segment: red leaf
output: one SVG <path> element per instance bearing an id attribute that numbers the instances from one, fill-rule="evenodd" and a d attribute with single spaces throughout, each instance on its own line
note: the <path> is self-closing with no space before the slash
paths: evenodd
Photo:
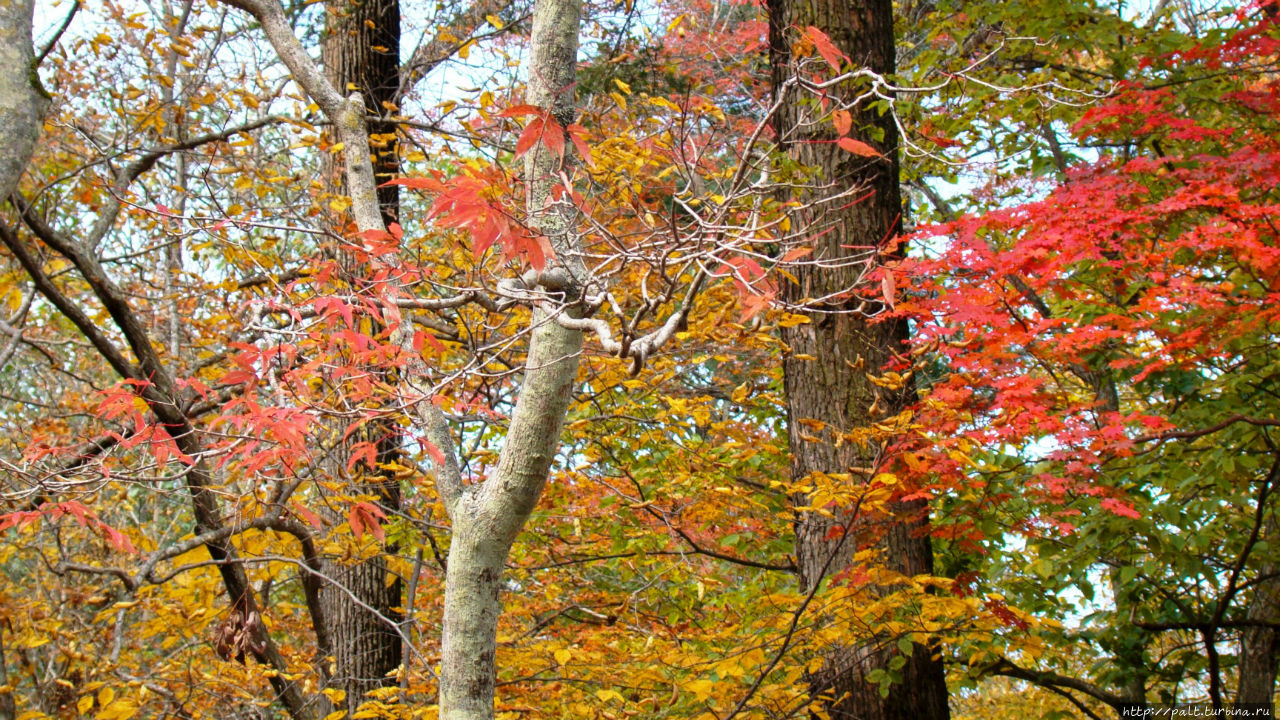
<path id="1" fill-rule="evenodd" d="M 526 104 L 521 104 L 509 107 L 497 115 L 500 117 L 520 117 L 532 114 L 542 114 L 543 110 L 537 106 Z"/>
<path id="2" fill-rule="evenodd" d="M 118 551 L 123 553 L 134 554 L 138 552 L 136 548 L 126 535 L 104 524 L 100 528 L 110 544 Z"/>
<path id="3" fill-rule="evenodd" d="M 363 461 L 366 468 L 374 468 L 376 464 L 376 455 L 377 449 L 373 442 L 364 441 L 355 444 L 351 446 L 349 458 L 346 469 L 350 472 L 357 462 Z"/>
<path id="4" fill-rule="evenodd" d="M 842 137 L 837 142 L 840 148 L 860 156 L 869 157 L 878 157 L 882 154 L 866 143 L 847 137 Z"/>
<path id="5" fill-rule="evenodd" d="M 391 234 L 384 230 L 376 229 L 371 229 L 356 233 L 356 237 L 371 242 L 394 240 L 394 238 Z"/>
<path id="6" fill-rule="evenodd" d="M 813 43 L 819 54 L 836 72 L 840 72 L 841 66 L 840 60 L 847 57 L 836 48 L 826 33 L 813 26 L 808 26 L 805 33 Z"/>
<path id="7" fill-rule="evenodd" d="M 233 370 L 226 373 L 221 377 L 220 382 L 225 385 L 234 385 L 242 383 L 250 383 L 257 380 L 257 376 L 253 372 L 245 370 Z"/>
<path id="8" fill-rule="evenodd" d="M 754 259 L 744 256 L 734 256 L 725 260 L 716 274 L 727 271 L 732 278 L 742 311 L 742 321 L 749 319 L 769 306 L 777 292 L 777 287 L 766 275 L 765 271 Z"/>
<path id="9" fill-rule="evenodd" d="M 535 145 L 541 134 L 543 126 L 543 118 L 534 118 L 525 128 L 517 142 L 514 154 L 518 157 L 526 152 Z"/>
<path id="10" fill-rule="evenodd" d="M 564 132 L 560 125 L 552 118 L 549 116 L 543 120 L 543 131 L 541 139 L 545 147 L 554 154 L 563 159 L 565 143 Z"/>
<path id="11" fill-rule="evenodd" d="M 1101 501 L 1100 505 L 1105 509 L 1118 516 L 1136 519 L 1141 518 L 1141 514 L 1127 504 L 1113 498 L 1106 498 Z"/>
<path id="12" fill-rule="evenodd" d="M 438 467 L 443 467 L 445 460 L 445 456 L 438 446 L 427 439 L 423 438 L 419 440 L 421 446 L 427 453 Z"/>
<path id="13" fill-rule="evenodd" d="M 567 127 L 568 134 L 578 154 L 583 160 L 587 166 L 593 167 L 594 163 L 589 146 L 585 143 L 586 128 L 574 122 Z"/>

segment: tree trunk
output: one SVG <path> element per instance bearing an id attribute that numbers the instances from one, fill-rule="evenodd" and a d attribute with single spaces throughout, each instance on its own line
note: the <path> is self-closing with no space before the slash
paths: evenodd
<path id="1" fill-rule="evenodd" d="M 798 201 L 791 227 L 807 227 L 814 238 L 813 263 L 796 269 L 795 280 L 783 289 L 783 300 L 795 305 L 816 298 L 831 298 L 819 304 L 809 303 L 811 322 L 781 331 L 788 349 L 783 365 L 794 483 L 803 484 L 817 472 L 865 483 L 882 460 L 883 442 L 835 441 L 839 434 L 863 429 L 893 416 L 915 398 L 910 384 L 895 390 L 877 386 L 867 376 L 881 374 L 896 352 L 902 352 L 908 329 L 904 321 L 872 322 L 858 312 L 858 302 L 847 299 L 866 266 L 846 262 L 858 248 L 875 247 L 900 232 L 902 207 L 898 178 L 897 135 L 894 119 L 865 103 L 853 109 L 852 137 L 874 146 L 883 156 L 868 158 L 838 148 L 831 121 L 815 122 L 818 103 L 784 84 L 793 71 L 790 42 L 809 25 L 822 30 L 853 64 L 885 75 L 894 72 L 895 50 L 891 0 L 769 0 L 770 48 L 775 93 L 787 93 L 773 122 L 783 150 L 801 165 L 812 169 L 811 184 L 787 199 Z M 917 646 L 898 673 L 891 673 L 895 641 L 832 647 L 823 668 L 809 677 L 813 696 L 830 698 L 827 708 L 831 718 L 867 720 L 944 720 L 949 717 L 944 670 L 929 648 Z M 834 507 L 835 517 L 804 511 L 796 520 L 796 553 L 803 587 L 811 590 L 827 577 L 848 567 L 854 551 L 869 544 L 879 549 L 885 567 L 908 576 L 933 573 L 933 560 L 925 502 L 893 503 L 886 513 Z M 824 191 L 810 187 L 829 183 L 837 191 L 863 186 L 862 199 L 847 206 L 817 211 Z M 867 677 L 876 670 L 901 676 L 884 698 Z M 865 86 L 846 85 L 830 91 L 850 102 Z M 796 505 L 810 505 L 809 497 L 800 497 Z"/>
<path id="2" fill-rule="evenodd" d="M 49 102 L 36 75 L 32 45 L 33 0 L 6 0 L 0 3 L 0 65 L 9 69 L 0 74 L 0 137 L 5 146 L 0 151 L 0 203 L 15 190 L 31 156 L 41 127 L 43 114 Z"/>
<path id="3" fill-rule="evenodd" d="M 535 308 L 522 384 L 496 470 L 481 484 L 442 490 L 452 522 L 452 538 L 446 573 L 440 683 L 440 720 L 493 720 L 494 710 L 496 631 L 501 609 L 501 576 L 510 548 L 543 492 L 575 384 L 583 333 L 557 324 L 555 316 L 571 312 L 586 283 L 573 209 L 565 198 L 554 200 L 563 164 L 573 160 L 569 150 L 563 160 L 539 144 L 525 154 L 526 205 L 530 228 L 546 237 L 554 249 L 554 259 L 545 270 L 568 278 L 562 289 L 564 305 L 550 301 Z M 526 103 L 547 110 L 563 128 L 573 122 L 580 0 L 537 0 L 533 14 Z"/>
<path id="4" fill-rule="evenodd" d="M 326 73 L 340 95 L 359 92 L 370 115 L 367 125 L 372 145 L 374 176 L 381 186 L 399 171 L 397 125 L 391 118 L 399 112 L 394 105 L 400 84 L 400 0 L 328 0 L 325 37 L 322 46 L 322 57 Z M 384 186 L 377 188 L 379 205 L 384 215 L 384 224 L 397 221 L 399 205 L 399 185 Z M 338 158 L 327 154 L 325 158 L 332 162 Z M 334 170 L 335 183 L 342 183 Z"/>
<path id="5" fill-rule="evenodd" d="M 1280 633 L 1273 627 L 1259 627 L 1244 628 L 1240 639 L 1239 680 L 1236 702 L 1237 706 L 1264 705 L 1273 708 L 1273 717 L 1277 665 L 1280 660 Z M 1276 575 L 1280 568 L 1276 562 L 1263 562 L 1260 568 L 1260 577 L 1269 578 L 1258 583 L 1246 614 L 1248 620 L 1263 623 L 1275 623 L 1280 621 L 1280 579 Z M 1280 536 L 1274 510 L 1266 524 L 1267 533 L 1263 538 L 1269 543 L 1275 543 Z"/>
<path id="6" fill-rule="evenodd" d="M 343 707 L 354 713 L 369 691 L 396 684 L 394 674 L 403 662 L 404 644 L 399 627 L 403 603 L 403 580 L 389 571 L 386 554 L 351 565 L 330 564 L 326 574 L 330 581 L 323 595 L 334 661 L 330 685 L 346 692 Z M 395 123 L 385 119 L 399 87 L 400 8 L 398 0 L 330 0 L 326 8 L 326 31 L 321 51 L 326 73 L 339 93 L 360 92 L 372 116 L 368 123 L 375 178 L 380 184 L 398 171 L 398 148 Z M 376 496 L 378 505 L 389 519 L 401 510 L 400 488 L 393 474 L 376 466 L 396 461 L 400 451 L 400 430 L 394 418 L 375 418 L 345 439 L 348 447 L 366 441 L 378 448 L 373 468 L 360 461 L 355 469 L 361 479 L 351 492 Z M 384 225 L 396 220 L 399 207 L 398 186 L 384 186 L 376 191 Z M 338 253 L 342 272 L 357 294 L 362 291 L 370 268 Z M 326 174 L 336 195 L 347 192 L 334 156 L 326 155 Z M 346 452 L 336 452 L 335 472 L 346 473 Z M 335 218 L 336 232 L 343 234 L 344 219 Z M 383 328 L 375 322 L 369 332 L 376 336 Z M 397 548 L 389 545 L 384 552 L 393 554 Z"/>

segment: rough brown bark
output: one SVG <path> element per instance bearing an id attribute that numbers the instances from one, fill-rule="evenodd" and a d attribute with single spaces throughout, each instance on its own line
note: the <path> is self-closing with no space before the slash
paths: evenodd
<path id="1" fill-rule="evenodd" d="M 857 66 L 882 74 L 893 73 L 895 52 L 891 0 L 769 0 L 770 44 L 774 91 L 787 93 L 775 118 L 775 129 L 786 154 L 813 172 L 805 176 L 815 185 L 829 184 L 837 191 L 855 186 L 866 187 L 865 199 L 841 208 L 822 208 L 822 189 L 801 190 L 792 227 L 808 227 L 815 237 L 814 264 L 800 269 L 782 292 L 787 303 L 800 304 L 812 298 L 835 297 L 811 308 L 811 322 L 783 330 L 782 337 L 789 349 L 783 364 L 794 482 L 802 482 L 813 473 L 846 474 L 854 484 L 869 479 L 865 471 L 882 461 L 880 443 L 834 442 L 836 434 L 865 428 L 898 412 L 915 397 L 911 386 L 892 391 L 871 383 L 867 374 L 880 374 L 908 335 L 904 321 L 872 322 L 857 312 L 857 302 L 839 296 L 856 285 L 864 267 L 838 261 L 894 235 L 902 228 L 896 129 L 892 119 L 866 104 L 854 109 L 852 136 L 876 147 L 884 156 L 869 159 L 838 148 L 830 122 L 811 123 L 817 104 L 784 83 L 793 72 L 791 42 L 806 26 L 818 27 Z M 886 698 L 866 677 L 875 670 L 887 670 L 895 650 L 865 644 L 830 648 L 825 667 L 810 677 L 812 694 L 831 698 L 827 710 L 835 720 L 944 720 L 949 717 L 944 669 L 928 648 L 916 646 Z M 889 514 L 836 512 L 833 519 L 814 512 L 801 513 L 796 522 L 796 553 L 803 585 L 808 590 L 848 565 L 854 550 L 870 544 L 882 550 L 881 561 L 890 569 L 907 575 L 932 574 L 933 560 L 924 503 L 896 503 Z M 833 88 L 833 93 L 850 101 L 864 86 Z M 805 427 L 801 420 L 817 420 L 826 427 L 822 432 Z M 809 498 L 797 498 L 797 505 L 809 505 Z M 851 530 L 842 540 L 841 526 Z"/>
<path id="2" fill-rule="evenodd" d="M 386 554 L 351 565 L 331 564 L 328 571 L 329 584 L 323 594 L 334 660 L 330 685 L 345 691 L 344 708 L 353 713 L 369 691 L 396 684 L 394 673 L 403 661 L 404 643 L 399 630 L 403 601 L 403 581 L 389 571 Z M 395 123 L 389 120 L 399 83 L 400 8 L 398 0 L 330 0 L 326 8 L 326 30 L 321 53 L 329 80 L 341 92 L 360 92 L 371 114 L 368 123 L 374 175 L 380 184 L 398 171 L 398 148 Z M 357 464 L 355 493 L 373 495 L 388 519 L 400 511 L 401 492 L 396 477 L 376 465 L 393 462 L 399 454 L 400 434 L 394 418 L 374 419 L 346 438 L 347 445 L 368 441 L 377 447 L 375 467 L 367 467 L 363 461 Z M 398 185 L 378 188 L 378 201 L 385 225 L 396 220 L 399 207 Z M 366 264 L 340 257 L 347 280 L 359 291 L 369 270 Z M 344 194 L 347 190 L 333 156 L 328 156 L 325 171 L 336 194 Z M 333 470 L 343 474 L 346 468 L 345 453 L 337 451 Z M 394 553 L 395 547 L 387 546 L 384 553 Z M 335 224 L 345 224 L 343 218 L 334 218 Z M 382 328 L 374 326 L 371 331 L 376 335 Z"/>
<path id="3" fill-rule="evenodd" d="M 340 94 L 359 92 L 370 115 L 367 124 L 370 137 L 375 179 L 381 185 L 398 172 L 398 148 L 396 123 L 392 119 L 397 113 L 395 104 L 400 85 L 400 0 L 328 0 L 325 37 L 322 46 L 322 58 L 326 73 Z M 397 220 L 399 205 L 399 185 L 378 187 L 378 199 L 386 224 Z"/>
<path id="4" fill-rule="evenodd" d="M 1277 671 L 1277 666 L 1280 661 L 1280 633 L 1273 627 L 1258 626 L 1244 629 L 1241 636 L 1238 672 L 1239 682 L 1236 700 L 1237 705 L 1266 705 L 1274 707 Z M 1275 577 L 1280 568 L 1276 562 L 1264 562 L 1260 569 L 1260 576 L 1268 578 L 1257 585 L 1246 615 L 1247 620 L 1262 623 L 1275 623 L 1280 620 L 1280 577 Z M 1280 534 L 1280 530 L 1273 511 L 1266 525 L 1267 534 L 1265 539 L 1272 543 Z"/>

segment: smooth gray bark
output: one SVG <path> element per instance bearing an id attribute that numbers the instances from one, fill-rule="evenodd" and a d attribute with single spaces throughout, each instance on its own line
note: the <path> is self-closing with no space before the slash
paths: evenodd
<path id="1" fill-rule="evenodd" d="M 35 67 L 35 58 L 31 41 L 33 4 L 32 0 L 0 0 L 0 66 L 6 69 L 0 73 L 0 141 L 5 145 L 0 151 L 0 200 L 9 196 L 14 190 L 32 155 L 42 123 L 42 116 L 48 104 L 48 98 L 40 86 Z"/>
<path id="2" fill-rule="evenodd" d="M 446 577 L 439 716 L 444 720 L 489 720 L 494 717 L 496 631 L 501 609 L 501 576 L 509 550 L 543 492 L 573 390 L 584 334 L 554 321 L 557 315 L 569 312 L 585 283 L 579 238 L 575 234 L 571 206 L 553 200 L 553 188 L 560 183 L 562 159 L 538 145 L 527 154 L 525 167 L 526 203 L 532 229 L 546 235 L 555 251 L 555 264 L 569 276 L 563 305 L 536 308 L 523 382 L 496 472 L 482 483 L 460 491 L 451 503 L 446 497 L 454 528 Z M 580 10 L 580 0 L 539 0 L 534 11 L 527 103 L 547 109 L 563 128 L 574 120 L 573 94 Z"/>
<path id="3" fill-rule="evenodd" d="M 567 160 L 538 146 L 529 151 L 525 161 L 526 204 L 532 229 L 548 238 L 555 254 L 544 276 L 555 276 L 560 300 L 535 307 L 523 382 L 495 473 L 481 483 L 464 486 L 449 431 L 439 410 L 431 402 L 415 402 L 415 420 L 444 456 L 436 471 L 436 484 L 453 524 L 446 580 L 440 687 L 440 717 L 445 720 L 488 720 L 494 717 L 496 628 L 501 609 L 501 573 L 511 546 L 540 497 L 554 456 L 576 378 L 584 333 L 571 322 L 587 281 L 569 199 L 553 200 Z M 277 0 L 222 0 L 254 15 L 294 78 L 334 124 L 338 139 L 344 143 L 343 164 L 357 230 L 385 230 L 377 199 L 373 169 L 367 150 L 364 102 L 358 93 L 344 98 L 301 47 Z M 573 121 L 580 0 L 539 0 L 534 10 L 527 103 L 547 109 L 563 128 Z M 402 385 L 411 395 L 430 374 L 411 352 Z M 413 324 L 406 318 L 394 334 L 403 347 L 412 348 Z"/>

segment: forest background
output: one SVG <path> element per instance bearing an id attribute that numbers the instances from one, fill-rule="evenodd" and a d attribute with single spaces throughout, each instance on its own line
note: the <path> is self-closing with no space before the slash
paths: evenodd
<path id="1" fill-rule="evenodd" d="M 1279 650 L 1277 373 L 1280 6 L 1273 0 L 1013 3 L 958 0 L 587 3 L 571 0 L 419 4 L 408 0 L 73 2 L 0 2 L 3 66 L 30 69 L 1 77 L 0 435 L 0 717 L 443 718 L 589 717 L 1098 718 L 1143 703 L 1272 707 Z"/>

